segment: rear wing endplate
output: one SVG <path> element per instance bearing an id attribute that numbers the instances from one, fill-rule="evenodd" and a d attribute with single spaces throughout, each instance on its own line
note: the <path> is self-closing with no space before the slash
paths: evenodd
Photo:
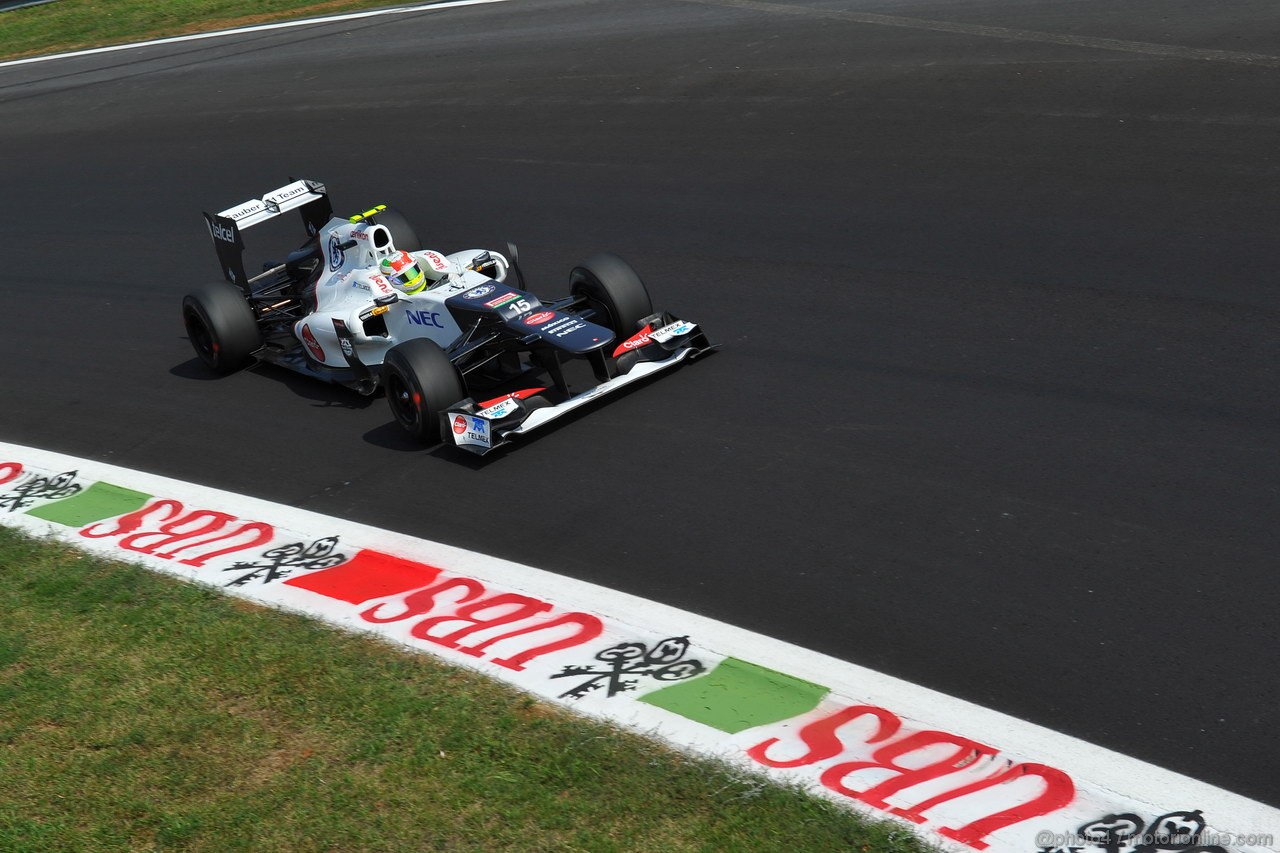
<path id="1" fill-rule="evenodd" d="M 247 291 L 249 284 L 244 268 L 242 230 L 251 227 L 288 211 L 299 209 L 308 236 L 315 236 L 333 215 L 325 186 L 321 183 L 301 178 L 257 198 L 251 199 L 215 214 L 203 213 L 223 273 L 227 280 Z"/>

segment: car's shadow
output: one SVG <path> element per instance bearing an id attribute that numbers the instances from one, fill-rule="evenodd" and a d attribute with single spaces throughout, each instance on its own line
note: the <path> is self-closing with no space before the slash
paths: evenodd
<path id="1" fill-rule="evenodd" d="M 574 410 L 539 428 L 533 433 L 517 436 L 508 444 L 500 446 L 482 456 L 462 449 L 449 442 L 444 442 L 431 446 L 425 446 L 413 439 L 392 420 L 364 434 L 363 438 L 368 443 L 391 450 L 415 452 L 472 470 L 483 470 L 506 459 L 510 453 L 531 452 L 533 447 L 561 430 L 570 428 L 586 417 L 630 396 L 645 386 L 648 382 L 640 382 L 617 391 L 601 400 Z"/>
<path id="2" fill-rule="evenodd" d="M 331 408 L 365 409 L 382 397 L 381 393 L 370 396 L 362 395 L 354 390 L 311 377 L 265 362 L 259 362 L 239 372 L 249 373 L 279 383 L 301 398 L 311 400 L 316 407 Z M 201 381 L 217 381 L 228 377 L 214 372 L 198 358 L 193 358 L 171 368 L 168 373 L 179 378 Z"/>
<path id="3" fill-rule="evenodd" d="M 575 425 L 583 416 L 622 400 L 650 383 L 643 381 L 610 394 L 607 398 L 567 413 L 531 434 L 518 436 L 513 441 L 482 456 L 458 448 L 446 442 L 427 447 L 411 437 L 389 415 L 386 422 L 364 433 L 362 438 L 367 443 L 387 450 L 422 454 L 473 470 L 482 470 L 505 459 L 512 450 L 529 449 L 561 430 Z M 303 375 L 275 365 L 260 362 L 245 371 L 281 384 L 298 396 L 311 401 L 317 407 L 330 408 L 364 409 L 385 399 L 381 392 L 366 397 L 353 390 Z M 196 357 L 169 369 L 171 374 L 180 378 L 207 381 L 225 378 L 213 372 Z"/>
<path id="4" fill-rule="evenodd" d="M 179 378 L 203 381 L 213 381 L 223 378 L 211 370 L 198 358 L 194 358 L 173 367 L 169 370 L 170 374 Z"/>
<path id="5" fill-rule="evenodd" d="M 384 398 L 380 392 L 373 395 L 363 395 L 350 388 L 316 379 L 272 364 L 262 362 L 249 368 L 248 371 L 281 384 L 297 396 L 311 401 L 315 407 L 331 408 L 364 409 Z"/>

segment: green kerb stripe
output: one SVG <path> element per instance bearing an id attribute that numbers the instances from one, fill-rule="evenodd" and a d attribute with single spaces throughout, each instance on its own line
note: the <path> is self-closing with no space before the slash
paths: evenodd
<path id="1" fill-rule="evenodd" d="M 827 687 L 809 682 L 741 660 L 727 658 L 705 676 L 645 694 L 639 700 L 728 733 L 733 733 L 797 716 L 813 709 L 829 691 Z"/>
<path id="2" fill-rule="evenodd" d="M 153 496 L 103 482 L 97 482 L 82 492 L 72 497 L 50 503 L 29 511 L 27 514 L 57 523 L 78 528 L 96 521 L 119 516 L 140 509 Z"/>

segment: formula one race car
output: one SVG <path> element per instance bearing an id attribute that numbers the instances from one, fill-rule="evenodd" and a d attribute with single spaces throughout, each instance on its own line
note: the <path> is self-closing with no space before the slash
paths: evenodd
<path id="1" fill-rule="evenodd" d="M 696 325 L 667 313 L 655 313 L 643 281 L 619 256 L 598 253 L 571 271 L 568 296 L 546 303 L 525 289 L 514 244 L 505 253 L 477 249 L 446 253 L 424 249 L 404 218 L 383 204 L 346 219 L 334 217 L 324 185 L 299 179 L 268 194 L 205 217 L 225 277 L 185 295 L 182 312 L 187 334 L 199 358 L 215 372 L 230 373 L 261 360 L 370 395 L 383 388 L 396 421 L 416 438 L 431 445 L 447 438 L 466 450 L 483 454 L 594 399 L 714 349 Z M 245 275 L 242 232 L 282 213 L 298 209 L 310 239 L 251 278 Z"/>

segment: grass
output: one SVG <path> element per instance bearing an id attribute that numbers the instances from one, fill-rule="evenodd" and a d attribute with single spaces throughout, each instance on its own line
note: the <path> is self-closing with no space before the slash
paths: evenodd
<path id="1" fill-rule="evenodd" d="M 346 11 L 403 5 L 380 0 L 330 0 L 323 2 L 308 0 L 58 0 L 50 3 L 0 12 L 0 59 L 10 59 L 199 32 L 204 32 L 281 20 L 329 15 Z"/>
<path id="2" fill-rule="evenodd" d="M 927 849 L 912 833 L 895 825 L 870 823 L 838 806 L 723 765 L 669 751 L 641 737 L 576 717 L 495 682 L 367 637 L 339 632 L 312 620 L 258 607 L 204 588 L 0 528 L 0 833 L 0 850 L 11 851 L 361 851 L 836 851 L 922 853 Z"/>

